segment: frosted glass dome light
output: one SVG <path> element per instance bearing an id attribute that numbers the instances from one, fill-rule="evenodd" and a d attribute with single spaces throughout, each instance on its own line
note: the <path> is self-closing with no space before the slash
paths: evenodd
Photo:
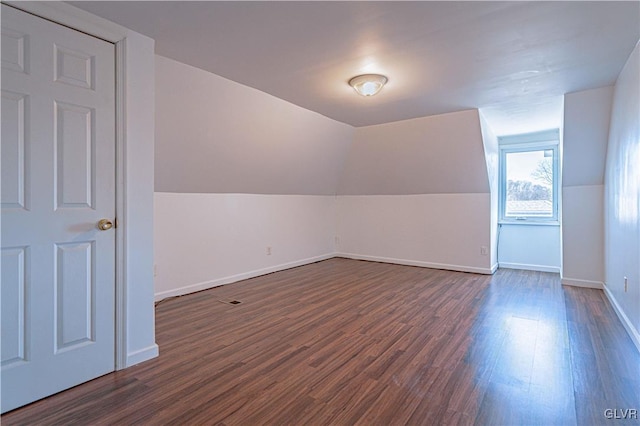
<path id="1" fill-rule="evenodd" d="M 387 77 L 382 75 L 374 74 L 366 74 L 364 75 L 360 75 L 353 78 L 349 81 L 349 85 L 351 85 L 356 91 L 358 93 L 363 96 L 372 96 L 378 93 L 387 82 Z"/>

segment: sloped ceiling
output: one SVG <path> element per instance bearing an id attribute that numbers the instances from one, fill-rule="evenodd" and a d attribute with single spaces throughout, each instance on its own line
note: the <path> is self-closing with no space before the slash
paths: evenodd
<path id="1" fill-rule="evenodd" d="M 562 187 L 579 186 L 603 185 L 609 135 L 610 121 L 614 87 L 610 86 L 566 95 L 564 102 L 564 125 L 562 165 Z M 640 92 L 635 95 L 640 96 Z"/>
<path id="2" fill-rule="evenodd" d="M 76 6 L 154 38 L 158 54 L 192 65 L 273 95 L 336 120 L 356 126 L 364 126 L 479 107 L 498 133 L 517 124 L 523 126 L 534 120 L 560 123 L 561 97 L 565 93 L 613 84 L 640 35 L 640 2 L 236 2 L 93 2 L 71 2 Z M 370 72 L 383 73 L 389 77 L 389 83 L 379 95 L 369 98 L 358 97 L 346 82 L 355 75 Z"/>
<path id="3" fill-rule="evenodd" d="M 341 195 L 397 195 L 451 193 L 489 193 L 489 185 L 480 126 L 478 110 L 468 110 L 373 126 L 369 126 L 356 129 L 353 144 L 348 156 L 338 192 Z"/>
<path id="4" fill-rule="evenodd" d="M 354 128 L 277 98 L 182 63 L 156 56 L 155 191 L 160 192 L 283 194 L 314 195 L 334 195 L 354 133 Z"/>

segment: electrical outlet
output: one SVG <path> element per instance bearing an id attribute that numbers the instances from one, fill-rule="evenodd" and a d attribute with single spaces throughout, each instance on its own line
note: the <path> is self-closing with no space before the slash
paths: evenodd
<path id="1" fill-rule="evenodd" d="M 626 293 L 628 289 L 628 279 L 625 275 L 624 280 L 624 292 Z"/>
<path id="2" fill-rule="evenodd" d="M 158 274 L 158 269 L 157 264 L 154 264 L 153 269 L 153 275 L 155 278 Z"/>
<path id="3" fill-rule="evenodd" d="M 485 256 L 488 255 L 488 248 L 485 246 L 481 246 L 480 250 L 480 254 Z"/>
<path id="4" fill-rule="evenodd" d="M 267 246 L 266 249 L 266 255 L 271 255 L 272 253 L 272 248 L 269 246 Z"/>

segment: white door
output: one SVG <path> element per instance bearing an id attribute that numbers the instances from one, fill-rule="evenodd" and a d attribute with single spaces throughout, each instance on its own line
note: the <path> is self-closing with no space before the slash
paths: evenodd
<path id="1" fill-rule="evenodd" d="M 1 202 L 2 206 L 1 225 L 1 409 L 5 412 L 114 370 L 115 229 L 99 230 L 96 225 L 102 219 L 115 220 L 115 45 L 3 5 L 2 4 Z"/>

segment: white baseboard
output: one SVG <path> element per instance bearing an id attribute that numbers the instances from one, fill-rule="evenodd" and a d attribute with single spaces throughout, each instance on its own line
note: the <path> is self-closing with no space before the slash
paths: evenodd
<path id="1" fill-rule="evenodd" d="M 154 344 L 150 346 L 127 354 L 126 360 L 126 364 L 125 368 L 127 368 L 145 361 L 149 360 L 158 356 L 159 354 L 159 348 L 157 344 Z"/>
<path id="2" fill-rule="evenodd" d="M 525 270 L 535 271 L 556 273 L 560 273 L 560 267 L 555 267 L 551 266 L 528 264 L 510 263 L 500 262 L 499 265 L 500 268 L 512 269 Z"/>
<path id="3" fill-rule="evenodd" d="M 603 283 L 599 281 L 594 281 L 578 279 L 570 278 L 562 278 L 561 281 L 562 285 L 590 288 L 599 289 L 603 289 Z"/>
<path id="4" fill-rule="evenodd" d="M 263 275 L 296 267 L 329 259 L 335 257 L 335 254 L 332 253 L 278 265 L 235 275 L 189 285 L 175 289 L 156 293 L 155 298 L 156 302 L 169 297 L 179 296 L 199 291 L 256 277 Z"/>
<path id="5" fill-rule="evenodd" d="M 378 262 L 396 264 L 410 266 L 426 267 L 426 268 L 447 270 L 491 275 L 496 271 L 492 268 L 483 268 L 458 265 L 444 264 L 410 260 L 373 256 L 339 252 L 335 254 L 335 257 L 349 258 L 349 259 L 373 261 Z"/>
<path id="6" fill-rule="evenodd" d="M 615 311 L 622 324 L 626 330 L 637 349 L 640 353 L 640 335 L 631 322 L 616 300 L 612 293 L 609 290 L 605 284 L 603 288 L 605 294 Z"/>
<path id="7" fill-rule="evenodd" d="M 491 268 L 491 274 L 494 274 L 499 268 L 499 264 L 497 263 L 495 263 Z"/>

